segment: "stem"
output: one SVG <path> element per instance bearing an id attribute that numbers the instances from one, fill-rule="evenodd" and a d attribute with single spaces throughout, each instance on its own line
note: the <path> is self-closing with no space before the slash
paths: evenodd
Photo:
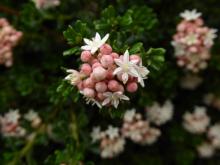
<path id="1" fill-rule="evenodd" d="M 72 136 L 76 142 L 76 146 L 79 147 L 79 143 L 78 128 L 77 123 L 76 116 L 74 112 L 72 112 L 71 115 L 72 122 L 70 126 L 71 132 L 72 132 Z"/>

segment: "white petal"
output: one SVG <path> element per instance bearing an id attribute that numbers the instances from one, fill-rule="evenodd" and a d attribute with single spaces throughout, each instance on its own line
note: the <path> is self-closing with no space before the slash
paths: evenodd
<path id="1" fill-rule="evenodd" d="M 123 62 L 129 62 L 129 54 L 128 50 L 126 50 L 123 56 Z"/>
<path id="2" fill-rule="evenodd" d="M 93 47 L 91 50 L 91 53 L 93 54 L 99 49 L 97 47 Z"/>
<path id="3" fill-rule="evenodd" d="M 113 105 L 117 110 L 117 108 L 119 104 L 119 100 L 113 100 Z"/>
<path id="4" fill-rule="evenodd" d="M 120 74 L 122 70 L 122 69 L 123 68 L 119 67 L 115 69 L 113 73 L 113 75 Z"/>
<path id="5" fill-rule="evenodd" d="M 130 100 L 128 96 L 127 98 L 127 96 L 122 94 L 120 98 L 120 99 L 124 100 L 128 100 L 126 101 Z"/>
<path id="6" fill-rule="evenodd" d="M 136 69 L 132 68 L 130 68 L 129 73 L 131 75 L 135 77 L 140 77 L 140 76 Z"/>
<path id="7" fill-rule="evenodd" d="M 87 45 L 83 46 L 81 46 L 81 49 L 84 50 L 91 50 L 92 49 L 91 46 Z"/>
<path id="8" fill-rule="evenodd" d="M 111 100 L 108 98 L 106 98 L 102 103 L 103 106 L 108 105 L 106 104 L 110 103 Z"/>
<path id="9" fill-rule="evenodd" d="M 101 41 L 101 37 L 100 37 L 99 33 L 96 32 L 95 39 L 95 41 Z"/>
<path id="10" fill-rule="evenodd" d="M 123 73 L 122 76 L 122 80 L 124 84 L 128 81 L 128 74 L 127 73 Z"/>
<path id="11" fill-rule="evenodd" d="M 92 41 L 86 38 L 83 39 L 84 41 L 87 45 L 91 45 L 92 43 Z"/>
<path id="12" fill-rule="evenodd" d="M 109 38 L 109 34 L 106 34 L 102 40 L 101 42 L 104 44 L 108 39 Z"/>

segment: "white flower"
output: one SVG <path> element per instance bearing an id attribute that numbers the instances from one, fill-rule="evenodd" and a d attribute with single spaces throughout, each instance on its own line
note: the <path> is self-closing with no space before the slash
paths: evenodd
<path id="1" fill-rule="evenodd" d="M 94 127 L 91 133 L 92 142 L 95 142 L 101 139 L 101 134 L 100 127 Z"/>
<path id="2" fill-rule="evenodd" d="M 109 139 L 103 139 L 103 143 L 101 143 L 101 153 L 100 153 L 102 158 L 111 158 L 116 156 L 122 152 L 123 152 L 125 143 L 125 139 L 121 137 L 118 138 L 113 140 Z"/>
<path id="3" fill-rule="evenodd" d="M 78 72 L 78 71 L 71 69 L 69 69 L 65 72 L 70 73 L 70 74 L 65 77 L 65 80 L 71 81 L 69 82 L 73 85 L 77 85 L 80 81 L 81 83 L 81 80 L 86 76 L 83 74 Z"/>
<path id="4" fill-rule="evenodd" d="M 142 61 L 141 60 L 139 65 L 134 65 L 135 68 L 140 76 L 138 77 L 138 81 L 141 85 L 143 88 L 145 86 L 144 81 L 144 79 L 147 79 L 147 76 L 150 72 L 146 67 L 142 65 Z"/>
<path id="5" fill-rule="evenodd" d="M 97 101 L 93 98 L 91 98 L 84 96 L 85 100 L 86 100 L 86 104 L 90 104 L 91 102 L 92 106 L 96 105 L 100 108 L 102 108 L 102 105 Z M 82 93 L 84 92 L 80 91 L 81 94 L 84 94 Z"/>
<path id="6" fill-rule="evenodd" d="M 199 154 L 200 157 L 205 158 L 209 158 L 213 156 L 215 151 L 215 148 L 210 144 L 206 142 L 204 143 L 199 146 L 198 146 L 197 150 Z"/>
<path id="7" fill-rule="evenodd" d="M 7 113 L 6 113 L 4 118 L 8 121 L 6 122 L 13 123 L 17 123 L 20 117 L 21 117 L 19 113 L 19 110 L 17 109 L 15 110 L 11 110 Z"/>
<path id="8" fill-rule="evenodd" d="M 216 29 L 210 29 L 205 36 L 204 44 L 207 46 L 209 46 L 209 47 L 213 45 L 214 44 L 214 40 L 217 36 L 217 34 L 216 34 L 218 30 Z"/>
<path id="9" fill-rule="evenodd" d="M 211 143 L 214 147 L 219 149 L 220 147 L 220 124 L 219 123 L 214 125 L 209 129 L 208 134 L 208 136 L 211 142 Z"/>
<path id="10" fill-rule="evenodd" d="M 46 9 L 57 6 L 60 4 L 60 0 L 32 0 L 35 4 L 38 9 Z"/>
<path id="11" fill-rule="evenodd" d="M 186 20 L 189 21 L 195 20 L 201 16 L 202 14 L 196 11 L 198 10 L 195 9 L 191 11 L 187 10 L 183 11 L 185 12 L 180 13 L 180 16 Z"/>
<path id="12" fill-rule="evenodd" d="M 84 38 L 84 41 L 87 45 L 81 47 L 82 50 L 86 50 L 91 51 L 92 55 L 93 54 L 104 44 L 105 44 L 105 43 L 109 37 L 109 34 L 106 34 L 102 40 L 99 33 L 96 33 L 95 37 L 90 40 L 86 38 Z"/>
<path id="13" fill-rule="evenodd" d="M 172 41 L 171 44 L 174 48 L 175 50 L 175 56 L 179 57 L 180 56 L 184 56 L 185 54 L 185 46 L 184 45 L 174 41 Z"/>
<path id="14" fill-rule="evenodd" d="M 114 70 L 113 74 L 116 75 L 122 75 L 122 80 L 124 84 L 128 81 L 129 75 L 134 76 L 132 77 L 137 77 L 138 79 L 142 79 L 141 78 L 135 67 L 136 63 L 136 61 L 134 60 L 130 61 L 129 58 L 129 54 L 128 50 L 126 50 L 123 56 L 123 60 L 122 60 L 119 58 L 114 60 L 115 62 L 119 67 Z"/>
<path id="15" fill-rule="evenodd" d="M 104 95 L 103 96 L 107 97 L 106 98 L 103 102 L 102 104 L 103 106 L 109 104 L 110 102 L 112 106 L 113 105 L 116 109 L 117 108 L 120 100 L 129 100 L 129 98 L 123 94 L 121 93 L 123 92 L 113 92 L 115 93 L 110 92 L 106 92 L 102 94 Z"/>
<path id="16" fill-rule="evenodd" d="M 192 45 L 197 43 L 198 41 L 198 35 L 196 34 L 190 33 L 192 34 L 188 34 L 184 39 L 183 37 L 183 42 L 188 45 Z"/>
<path id="17" fill-rule="evenodd" d="M 160 106 L 157 102 L 153 104 L 153 106 L 147 108 L 147 114 L 148 120 L 157 125 L 161 125 L 166 123 L 168 121 L 172 119 L 173 113 L 173 105 L 170 101 L 166 101 L 164 105 L 162 106 Z"/>
<path id="18" fill-rule="evenodd" d="M 109 138 L 112 139 L 119 137 L 119 129 L 111 126 L 111 125 L 107 127 L 109 128 L 105 131 L 106 135 L 108 135 Z"/>
<path id="19" fill-rule="evenodd" d="M 142 145 L 146 145 L 145 144 L 151 145 L 156 142 L 161 134 L 161 131 L 159 129 L 155 128 L 149 128 L 145 134 L 144 133 L 143 140 L 141 142 Z"/>
<path id="20" fill-rule="evenodd" d="M 134 118 L 136 113 L 135 110 L 136 109 L 131 109 L 133 110 L 127 110 L 124 115 L 124 121 L 127 122 L 132 122 Z"/>
<path id="21" fill-rule="evenodd" d="M 209 125 L 210 123 L 210 119 L 208 115 L 207 117 L 206 110 L 204 107 L 195 107 L 195 109 L 193 113 L 186 112 L 183 117 L 184 120 L 183 125 L 184 128 L 191 133 L 198 134 L 204 133 Z"/>
<path id="22" fill-rule="evenodd" d="M 31 122 L 32 121 L 36 119 L 37 118 L 39 118 L 38 112 L 37 114 L 35 111 L 31 110 L 29 112 L 24 115 L 24 118 L 29 121 Z"/>
<path id="23" fill-rule="evenodd" d="M 193 90 L 195 89 L 202 83 L 203 79 L 197 75 L 193 74 L 188 74 L 182 78 L 181 79 L 180 86 L 185 89 Z"/>

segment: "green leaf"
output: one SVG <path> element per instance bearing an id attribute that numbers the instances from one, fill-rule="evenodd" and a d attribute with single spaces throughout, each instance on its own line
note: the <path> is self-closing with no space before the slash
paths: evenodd
<path id="1" fill-rule="evenodd" d="M 163 65 L 165 60 L 164 56 L 165 52 L 165 49 L 161 48 L 150 48 L 146 54 L 147 56 L 147 62 L 149 66 L 156 70 L 159 70 Z"/>
<path id="2" fill-rule="evenodd" d="M 114 17 L 115 17 L 116 13 L 114 8 L 111 4 L 109 7 L 103 10 L 101 16 L 102 14 L 102 17 L 106 18 L 104 19 L 108 19 Z"/>
<path id="3" fill-rule="evenodd" d="M 76 47 L 69 49 L 63 52 L 63 56 L 68 56 L 69 55 L 76 54 L 77 52 L 77 55 L 80 51 L 80 48 L 79 47 Z"/>
<path id="4" fill-rule="evenodd" d="M 68 42 L 68 44 L 73 45 L 81 43 L 82 39 L 82 35 L 81 34 L 76 32 L 73 28 L 72 26 L 69 26 L 66 31 L 63 32 L 63 34 L 65 38 Z"/>
<path id="5" fill-rule="evenodd" d="M 131 25 L 133 21 L 132 16 L 133 11 L 132 10 L 128 10 L 125 14 L 125 15 L 121 17 L 120 23 L 122 26 L 126 26 Z"/>
<path id="6" fill-rule="evenodd" d="M 141 50 L 142 48 L 143 50 L 143 43 L 139 42 L 134 45 L 132 47 L 129 51 L 130 55 L 131 54 L 139 53 Z"/>

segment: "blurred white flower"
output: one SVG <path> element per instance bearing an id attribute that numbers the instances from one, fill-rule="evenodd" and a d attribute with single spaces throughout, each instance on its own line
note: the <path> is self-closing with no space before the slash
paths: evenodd
<path id="1" fill-rule="evenodd" d="M 136 111 L 135 113 L 135 109 L 130 109 L 132 110 L 127 110 L 124 115 L 124 121 L 128 122 L 132 122 L 134 117 L 135 117 Z"/>
<path id="2" fill-rule="evenodd" d="M 173 115 L 173 105 L 170 101 L 166 101 L 164 105 L 162 106 L 161 106 L 156 102 L 152 105 L 154 106 L 148 107 L 146 109 L 147 117 L 149 121 L 159 126 L 159 125 L 163 125 L 164 124 L 168 121 L 172 119 Z"/>
<path id="3" fill-rule="evenodd" d="M 91 133 L 92 142 L 96 142 L 101 139 L 101 134 L 100 127 L 94 127 Z"/>
<path id="4" fill-rule="evenodd" d="M 220 149 L 220 124 L 218 124 L 220 123 L 216 124 L 211 127 L 210 128 L 208 131 L 208 137 L 211 142 L 212 145 L 216 148 Z"/>
<path id="5" fill-rule="evenodd" d="M 102 40 L 101 37 L 99 33 L 96 33 L 95 37 L 90 40 L 86 38 L 84 38 L 84 41 L 87 45 L 81 47 L 82 50 L 86 50 L 91 51 L 92 54 L 94 54 L 101 46 L 105 44 L 105 43 L 108 39 L 109 38 L 109 34 L 106 34 Z"/>
<path id="6" fill-rule="evenodd" d="M 193 113 L 187 112 L 184 114 L 183 119 L 184 119 L 183 126 L 185 129 L 191 133 L 198 134 L 204 133 L 209 125 L 210 124 L 210 120 L 209 116 L 207 116 L 206 112 L 206 108 L 202 107 L 195 107 L 194 111 Z"/>
<path id="7" fill-rule="evenodd" d="M 35 128 L 39 126 L 41 123 L 41 119 L 39 115 L 38 116 L 38 112 L 37 114 L 34 110 L 29 110 L 29 112 L 24 115 L 24 118 L 30 122 L 31 122 L 31 126 Z"/>
<path id="8" fill-rule="evenodd" d="M 197 151 L 198 151 L 200 157 L 205 158 L 209 158 L 213 156 L 215 152 L 215 148 L 210 144 L 206 142 L 197 147 Z"/>
<path id="9" fill-rule="evenodd" d="M 36 7 L 36 8 L 41 9 L 46 9 L 58 6 L 60 5 L 60 0 L 31 0 L 35 3 Z"/>
<path id="10" fill-rule="evenodd" d="M 111 139 L 117 138 L 119 135 L 119 129 L 115 127 L 112 127 L 111 125 L 107 127 L 109 128 L 105 131 L 106 135 L 109 135 L 107 136 Z"/>
<path id="11" fill-rule="evenodd" d="M 186 74 L 182 79 L 181 77 L 180 85 L 182 88 L 192 90 L 196 89 L 202 82 L 203 80 L 202 78 L 195 74 Z"/>
<path id="12" fill-rule="evenodd" d="M 214 43 L 214 39 L 217 38 L 217 34 L 216 34 L 218 30 L 216 29 L 211 29 L 207 32 L 209 33 L 206 33 L 205 37 L 204 44 L 209 47 L 213 45 Z"/>
<path id="13" fill-rule="evenodd" d="M 185 20 L 190 21 L 194 20 L 200 17 L 202 14 L 196 11 L 198 10 L 195 9 L 191 11 L 189 10 L 185 10 L 184 12 L 180 13 L 180 16 L 185 19 Z"/>

